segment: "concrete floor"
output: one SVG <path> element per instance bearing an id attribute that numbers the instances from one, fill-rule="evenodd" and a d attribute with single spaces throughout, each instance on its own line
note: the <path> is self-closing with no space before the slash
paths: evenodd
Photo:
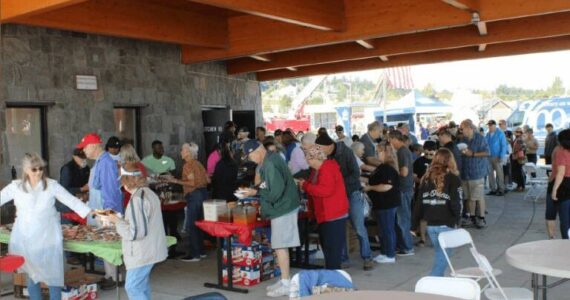
<path id="1" fill-rule="evenodd" d="M 487 197 L 488 214 L 487 219 L 489 226 L 484 230 L 469 229 L 479 251 L 488 257 L 495 268 L 503 269 L 503 274 L 497 278 L 503 287 L 511 286 L 530 288 L 530 274 L 516 269 L 507 264 L 504 257 L 505 250 L 515 244 L 542 239 L 546 238 L 544 222 L 544 199 L 535 204 L 530 201 L 522 201 L 523 193 L 510 193 L 505 197 Z M 377 265 L 373 271 L 363 271 L 361 267 L 361 260 L 355 252 L 352 256 L 352 267 L 347 270 L 351 275 L 357 288 L 363 290 L 397 290 L 412 291 L 418 279 L 427 274 L 431 268 L 433 253 L 433 248 L 428 246 L 424 248 L 416 248 L 416 256 L 399 258 L 396 264 L 390 265 Z M 215 261 L 214 254 L 210 253 L 208 258 L 196 263 L 188 263 L 170 260 L 155 267 L 151 277 L 151 281 L 153 292 L 153 299 L 170 300 L 178 300 L 189 296 L 214 291 L 203 287 L 203 282 L 215 282 Z M 269 281 L 248 289 L 250 294 L 242 294 L 222 292 L 228 299 L 265 299 L 265 287 L 274 281 Z M 549 291 L 549 299 L 558 300 L 570 299 L 570 282 L 554 288 Z M 463 249 L 453 254 L 452 261 L 458 266 L 472 266 L 474 262 L 468 250 Z M 105 291 L 100 294 L 101 299 L 116 299 L 115 291 Z M 3 288 L 8 288 L 7 276 L 2 276 Z M 121 299 L 127 299 L 126 294 L 121 289 Z M 1 299 L 14 299 L 8 296 Z"/>

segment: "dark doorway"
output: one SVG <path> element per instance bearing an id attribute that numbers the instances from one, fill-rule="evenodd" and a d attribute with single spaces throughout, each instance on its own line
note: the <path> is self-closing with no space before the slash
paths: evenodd
<path id="1" fill-rule="evenodd" d="M 231 119 L 231 109 L 227 108 L 207 107 L 203 107 L 202 113 L 202 117 L 204 126 L 205 146 L 205 151 L 206 157 L 208 156 L 218 142 L 219 135 L 223 132 L 224 127 L 225 123 Z"/>
<path id="2" fill-rule="evenodd" d="M 255 117 L 255 111 L 253 110 L 250 110 L 246 111 L 232 111 L 232 120 L 237 124 L 238 128 L 245 126 L 249 129 L 249 138 L 254 140 L 255 136 L 255 130 L 256 126 Z"/>

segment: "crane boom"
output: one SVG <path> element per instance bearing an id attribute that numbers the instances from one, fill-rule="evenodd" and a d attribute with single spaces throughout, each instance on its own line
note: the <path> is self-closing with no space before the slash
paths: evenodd
<path id="1" fill-rule="evenodd" d="M 311 80 L 295 98 L 291 105 L 291 110 L 289 111 L 287 119 L 292 120 L 297 118 L 301 113 L 303 107 L 306 102 L 311 95 L 316 89 L 324 80 L 328 76 L 324 75 L 316 76 L 311 78 Z"/>

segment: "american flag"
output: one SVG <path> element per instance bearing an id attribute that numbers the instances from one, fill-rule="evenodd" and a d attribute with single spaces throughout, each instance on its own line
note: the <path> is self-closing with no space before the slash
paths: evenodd
<path id="1" fill-rule="evenodd" d="M 412 76 L 411 71 L 411 67 L 407 66 L 403 67 L 389 68 L 385 70 L 388 80 L 388 85 L 390 88 L 401 89 L 414 89 L 414 85 Z"/>

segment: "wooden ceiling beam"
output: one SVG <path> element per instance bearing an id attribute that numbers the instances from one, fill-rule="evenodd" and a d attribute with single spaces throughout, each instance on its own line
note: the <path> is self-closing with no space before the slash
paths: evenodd
<path id="1" fill-rule="evenodd" d="M 19 18 L 27 17 L 74 5 L 87 1 L 88 0 L 0 0 L 0 21 L 4 23 L 16 20 Z"/>
<path id="2" fill-rule="evenodd" d="M 369 41 L 375 49 L 365 49 L 354 43 L 349 43 L 276 53 L 271 54 L 271 63 L 262 63 L 246 59 L 239 59 L 227 62 L 227 69 L 229 74 L 233 74 L 264 71 L 279 69 L 290 66 L 302 66 L 382 56 L 389 56 L 445 49 L 509 42 L 514 41 L 558 36 L 570 34 L 570 12 L 493 22 L 488 24 L 489 32 L 486 36 L 480 36 L 476 27 L 470 26 L 381 38 Z"/>
<path id="3" fill-rule="evenodd" d="M 566 50 L 570 49 L 570 36 L 558 37 L 491 45 L 484 51 L 480 52 L 472 47 L 402 55 L 400 56 L 390 57 L 390 61 L 383 61 L 377 58 L 373 58 L 312 66 L 300 67 L 293 73 L 286 70 L 279 70 L 256 73 L 257 79 L 261 81 L 276 80 L 295 77 L 301 77 L 346 72 L 359 71 L 382 68 L 445 62 L 452 61 L 475 59 L 546 52 Z"/>
<path id="4" fill-rule="evenodd" d="M 205 47 L 222 48 L 227 47 L 227 21 L 226 17 L 200 15 L 191 11 L 177 9 L 150 3 L 140 0 L 94 0 L 55 11 L 48 12 L 43 14 L 17 20 L 16 23 L 98 34 L 131 38 Z"/>
<path id="5" fill-rule="evenodd" d="M 472 24 L 471 15 L 457 9 L 440 1 L 401 0 L 388 3 L 375 0 L 347 0 L 345 4 L 346 18 L 346 30 L 342 32 L 319 32 L 306 28 L 251 16 L 238 16 L 229 19 L 229 49 L 220 50 L 187 48 L 183 46 L 182 61 L 187 64 L 224 59 L 230 59 L 257 54 L 283 51 L 341 43 L 364 39 L 378 38 L 384 36 L 395 35 L 435 29 L 464 26 Z M 570 1 L 566 0 L 532 1 L 524 0 L 479 0 L 480 14 L 483 21 L 488 22 L 498 20 L 545 14 L 570 10 Z"/>
<path id="6" fill-rule="evenodd" d="M 223 8 L 277 21 L 303 26 L 315 29 L 322 30 L 343 31 L 346 26 L 344 12 L 344 4 L 343 0 L 332 0 L 328 1 L 314 0 L 215 0 L 188 0 L 190 1 Z"/>

